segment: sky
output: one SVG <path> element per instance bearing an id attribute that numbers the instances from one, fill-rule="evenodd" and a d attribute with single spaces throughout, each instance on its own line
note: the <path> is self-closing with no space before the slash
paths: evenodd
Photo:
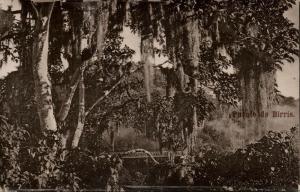
<path id="1" fill-rule="evenodd" d="M 299 57 L 295 57 L 295 62 L 293 63 L 286 63 L 283 67 L 283 71 L 278 71 L 277 74 L 277 83 L 282 94 L 286 96 L 292 96 L 295 98 L 299 98 Z M 299 30 L 299 4 L 300 0 L 297 0 L 297 5 L 287 12 L 286 12 L 285 16 L 295 23 L 295 25 Z"/>
<path id="2" fill-rule="evenodd" d="M 291 96 L 295 98 L 299 98 L 299 58 L 295 57 L 295 63 L 286 63 L 283 67 L 283 71 L 277 71 L 276 78 L 278 86 L 279 91 L 285 96 Z M 133 59 L 137 61 L 140 59 L 140 38 L 138 35 L 131 33 L 129 29 L 125 28 L 122 34 L 124 38 L 124 42 L 123 43 L 127 45 L 131 48 L 135 50 L 136 52 Z M 295 27 L 299 28 L 299 4 L 300 0 L 297 0 L 297 4 L 293 8 L 286 12 L 285 16 L 293 22 L 295 23 Z M 0 70 L 0 78 L 4 78 L 7 74 L 13 71 L 17 70 L 18 64 L 9 60 L 7 64 L 5 64 Z M 8 5 L 12 5 L 13 10 L 17 10 L 20 9 L 20 4 L 19 6 L 18 0 L 0 0 L 0 8 L 6 9 Z M 156 57 L 154 62 L 157 64 L 162 63 L 165 58 L 160 58 Z M 1 54 L 0 57 L 1 60 Z"/>

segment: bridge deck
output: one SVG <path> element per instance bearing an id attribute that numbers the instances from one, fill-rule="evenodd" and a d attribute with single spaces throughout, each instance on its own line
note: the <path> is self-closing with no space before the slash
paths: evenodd
<path id="1" fill-rule="evenodd" d="M 115 152 L 115 154 L 119 155 L 121 157 L 126 159 L 143 158 L 148 158 L 149 156 L 144 153 L 140 152 L 130 153 L 131 154 L 126 154 L 126 152 Z M 153 157 L 156 158 L 168 158 L 170 156 L 170 152 L 166 151 L 164 151 L 161 153 L 156 151 L 154 152 L 150 152 Z M 175 152 L 175 156 L 182 156 L 183 154 L 183 152 L 179 151 L 177 152 Z"/>

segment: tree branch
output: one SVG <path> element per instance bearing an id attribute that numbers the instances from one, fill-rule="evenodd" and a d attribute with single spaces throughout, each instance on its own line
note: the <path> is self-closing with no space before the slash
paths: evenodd
<path id="1" fill-rule="evenodd" d="M 69 89 L 67 94 L 61 106 L 58 115 L 57 113 L 57 117 L 58 121 L 63 122 L 66 118 L 69 112 L 71 106 L 72 100 L 78 85 L 81 77 L 79 71 L 81 70 L 77 69 L 79 70 L 76 70 L 72 77 L 71 82 L 71 83 L 68 89 Z"/>
<path id="2" fill-rule="evenodd" d="M 55 0 L 53 0 L 52 4 L 51 5 L 50 9 L 47 16 L 47 21 L 45 22 L 45 26 L 47 29 L 47 31 L 49 31 L 50 23 L 50 21 L 54 7 L 55 3 Z"/>
<path id="3" fill-rule="evenodd" d="M 125 74 L 121 76 L 109 90 L 104 91 L 104 95 L 103 95 L 95 101 L 92 105 L 86 112 L 86 117 L 96 106 L 97 105 L 109 95 L 122 81 L 123 80 L 125 79 L 126 75 L 127 74 Z M 142 67 L 140 67 L 136 69 L 129 74 L 131 74 L 135 72 L 141 68 Z"/>
<path id="4" fill-rule="evenodd" d="M 9 39 L 13 37 L 13 34 L 12 34 L 7 31 L 2 35 L 0 37 L 0 41 L 3 41 Z"/>
<path id="5" fill-rule="evenodd" d="M 5 124 L 6 128 L 9 128 L 9 124 L 7 123 L 8 119 L 9 118 L 5 118 L 7 117 L 1 115 L 0 117 L 1 121 Z"/>
<path id="6" fill-rule="evenodd" d="M 133 99 L 128 100 L 125 102 L 119 105 L 113 106 L 112 106 L 110 110 L 103 114 L 100 120 L 100 124 L 104 118 L 109 115 L 114 111 L 121 109 L 127 105 L 128 104 L 135 101 L 137 101 L 140 99 L 135 99 L 131 98 Z"/>
<path id="7" fill-rule="evenodd" d="M 6 116 L 2 115 L 0 115 L 0 118 L 7 121 L 8 119 Z"/>
<path id="8" fill-rule="evenodd" d="M 126 89 L 126 93 L 129 98 L 133 99 L 132 95 L 130 93 L 128 84 L 127 83 Z"/>
<path id="9" fill-rule="evenodd" d="M 36 6 L 33 2 L 33 1 L 30 0 L 30 3 L 34 11 L 34 13 L 37 19 L 38 18 L 39 20 L 40 17 L 39 12 Z"/>
<path id="10" fill-rule="evenodd" d="M 122 75 L 112 87 L 108 90 L 104 91 L 104 95 L 103 95 L 95 101 L 93 105 L 87 110 L 86 115 L 86 116 L 93 110 L 96 105 L 97 105 L 104 99 L 119 85 L 124 78 L 125 80 L 126 75 L 124 75 L 126 74 Z"/>
<path id="11" fill-rule="evenodd" d="M 54 8 L 55 2 L 55 0 L 53 0 L 50 10 L 48 14 L 48 20 L 50 23 L 50 19 Z"/>
<path id="12" fill-rule="evenodd" d="M 162 67 L 161 66 L 167 63 L 173 63 L 169 60 L 167 60 L 159 64 L 152 66 L 156 68 L 158 67 Z"/>
<path id="13" fill-rule="evenodd" d="M 81 71 L 80 79 L 79 84 L 79 99 L 78 120 L 76 129 L 73 137 L 72 144 L 72 148 L 74 148 L 78 147 L 79 142 L 83 131 L 85 119 L 85 93 L 84 76 L 84 71 Z"/>
<path id="14" fill-rule="evenodd" d="M 72 76 L 71 81 L 67 95 L 65 98 L 65 100 L 63 101 L 58 114 L 57 115 L 58 121 L 63 122 L 66 118 L 69 112 L 71 106 L 72 100 L 79 83 L 81 76 L 81 71 L 85 72 L 86 67 L 90 66 L 88 61 L 85 61 L 81 67 L 78 67 Z"/>

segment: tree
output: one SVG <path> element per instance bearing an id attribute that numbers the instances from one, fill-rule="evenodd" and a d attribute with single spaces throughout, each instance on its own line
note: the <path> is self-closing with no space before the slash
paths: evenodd
<path id="1" fill-rule="evenodd" d="M 32 55 L 33 59 L 33 74 L 35 85 L 35 94 L 37 106 L 37 109 L 40 121 L 40 125 L 42 130 L 48 130 L 57 131 L 57 124 L 54 115 L 54 109 L 52 99 L 52 92 L 51 87 L 52 87 L 48 72 L 48 62 L 49 40 L 49 30 L 50 20 L 55 3 L 54 2 L 50 4 L 42 5 L 38 8 L 32 3 L 33 8 L 35 12 L 36 21 L 35 26 L 33 40 L 33 52 L 36 53 Z"/>
<path id="2" fill-rule="evenodd" d="M 73 7 L 67 7 L 67 12 L 73 19 L 73 23 L 68 23 L 71 28 L 71 39 L 67 37 L 70 33 L 68 30 L 64 31 L 62 24 L 56 29 L 49 30 L 49 25 L 55 25 L 55 22 L 61 20 L 63 16 L 62 11 L 58 9 L 56 2 L 36 4 L 22 1 L 23 8 L 29 10 L 35 20 L 33 31 L 33 40 L 32 45 L 36 54 L 31 55 L 34 62 L 32 66 L 35 83 L 35 89 L 38 113 L 40 118 L 40 125 L 43 130 L 49 130 L 56 131 L 58 122 L 60 130 L 62 125 L 65 121 L 70 110 L 72 99 L 75 93 L 78 84 L 84 84 L 79 80 L 83 78 L 83 73 L 90 62 L 86 61 L 90 59 L 98 49 L 97 53 L 101 58 L 104 41 L 109 21 L 109 17 L 114 13 L 112 7 L 117 5 L 110 1 L 99 3 L 99 9 L 102 9 L 99 19 L 93 19 L 99 23 L 91 23 L 90 28 L 87 32 L 82 29 L 83 25 L 79 19 L 74 17 L 83 15 L 82 10 L 77 10 Z M 54 97 L 52 92 L 53 91 L 49 74 L 57 85 L 62 78 L 62 76 L 56 75 L 60 73 L 61 57 L 60 53 L 63 46 L 65 51 L 64 56 L 68 60 L 70 69 L 65 75 L 67 86 L 66 97 L 63 99 Z M 81 47 L 82 35 L 89 39 L 89 47 L 81 52 Z M 94 13 L 85 14 L 85 20 L 99 16 Z M 26 13 L 22 21 L 25 23 L 31 21 L 26 18 L 32 16 Z M 63 37 L 62 33 L 67 36 L 66 41 L 57 42 L 57 39 Z M 50 18 L 54 9 L 56 20 L 50 23 Z M 26 63 L 27 57 L 24 57 L 24 53 L 20 51 L 22 58 L 22 63 Z M 52 102 L 53 96 L 55 101 L 60 100 L 60 107 L 55 106 L 57 103 Z M 62 137 L 62 143 L 65 147 L 65 138 L 72 137 L 67 135 Z M 17 47 L 22 44 L 16 37 L 15 42 Z M 50 58 L 48 63 L 48 51 L 50 50 Z M 55 116 L 55 109 L 60 108 Z M 51 38 L 49 40 L 49 32 L 53 32 L 50 35 Z M 82 91 L 84 90 L 84 86 L 80 86 Z M 30 37 L 31 34 L 22 34 Z M 60 15 L 60 19 L 56 17 Z M 82 115 L 78 118 L 82 119 Z M 67 129 L 67 133 L 71 130 Z M 58 68 L 55 72 L 55 67 Z M 49 41 L 51 44 L 49 48 Z M 31 42 L 29 41 L 29 47 Z M 59 86 L 55 86 L 57 89 Z M 79 121 L 84 122 L 83 120 Z"/>
<path id="3" fill-rule="evenodd" d="M 70 4 L 70 2 L 32 3 L 28 1 L 22 1 L 21 21 L 13 23 L 8 36 L 1 36 L 1 50 L 5 56 L 2 62 L 7 62 L 9 57 L 20 61 L 20 69 L 0 81 L 1 114 L 0 119 L 3 133 L 0 141 L 6 150 L 0 150 L 10 162 L 6 162 L 18 178 L 22 178 L 21 170 L 29 181 L 31 176 L 36 184 L 24 180 L 27 185 L 40 187 L 55 186 L 66 179 L 74 187 L 78 186 L 77 177 L 89 184 L 93 182 L 91 178 L 101 177 L 102 186 L 107 184 L 108 176 L 113 181 L 113 176 L 119 177 L 115 165 L 117 158 L 113 157 L 106 158 L 103 152 L 118 149 L 127 149 L 131 146 L 115 146 L 118 129 L 132 128 L 140 141 L 146 143 L 141 135 L 146 133 L 147 141 L 151 139 L 157 142 L 161 152 L 165 149 L 171 152 L 181 150 L 190 155 L 203 147 L 195 148 L 195 138 L 198 129 L 204 127 L 204 122 L 211 119 L 214 109 L 223 105 L 236 107 L 241 102 L 243 110 L 250 109 L 258 113 L 272 106 L 275 85 L 274 74 L 286 61 L 293 62 L 293 55 L 298 53 L 298 43 L 299 33 L 282 14 L 296 1 L 292 0 L 273 0 L 266 2 L 255 0 L 240 1 L 228 0 L 180 0 L 157 2 L 149 1 L 141 2 L 106 0 L 94 2 Z M 129 27 L 133 32 L 141 35 L 141 62 L 134 62 L 130 59 L 135 52 L 127 46 L 123 46 L 123 38 L 119 35 L 124 25 Z M 217 170 L 222 156 L 218 156 L 219 152 L 210 151 L 207 155 L 213 156 L 201 161 L 198 174 L 204 170 Z M 224 137 L 213 129 L 203 129 L 198 136 L 207 142 Z M 258 128 L 267 126 L 258 118 L 253 122 L 242 122 L 247 130 L 254 126 L 257 133 L 264 132 Z M 219 179 L 218 171 L 210 171 L 208 183 L 224 184 Z M 151 60 L 157 55 L 164 55 L 168 60 L 156 66 Z M 110 135 L 111 146 L 105 147 L 102 137 L 107 130 Z M 158 82 L 153 70 L 159 70 L 165 78 Z M 28 138 L 23 137 L 23 129 L 29 132 Z M 101 175 L 108 170 L 112 171 L 110 175 Z M 226 172 L 226 167 L 225 163 L 219 165 Z M 268 143 L 272 136 L 263 139 Z M 233 156 L 223 161 L 230 162 Z M 0 168 L 9 175 L 9 170 Z M 95 177 L 87 174 L 90 170 Z M 238 151 L 237 156 L 245 156 Z M 16 140 L 20 136 L 24 141 Z M 17 185 L 23 180 L 17 179 Z M 30 161 L 30 168 L 25 165 Z M 285 150 L 282 157 L 286 159 Z M 82 152 L 82 147 L 88 151 Z M 140 149 L 136 151 L 148 152 Z M 174 155 L 171 159 L 175 163 Z M 160 45 L 155 47 L 157 41 Z M 228 144 L 224 138 L 223 143 Z"/>
<path id="4" fill-rule="evenodd" d="M 246 137 L 246 141 L 261 137 L 265 132 L 268 126 L 265 118 L 261 118 L 259 114 L 271 111 L 276 95 L 276 85 L 275 74 L 276 70 L 280 70 L 285 61 L 289 62 L 293 62 L 293 57 L 297 52 L 297 37 L 300 33 L 294 28 L 292 23 L 283 16 L 284 12 L 290 8 L 296 1 L 278 1 L 266 2 L 250 1 L 248 2 L 240 2 L 228 9 L 233 28 L 237 30 L 236 38 L 232 38 L 236 43 L 236 48 L 234 48 L 232 56 L 234 65 L 240 80 L 240 89 L 242 104 L 242 110 L 246 113 L 251 111 L 257 113 L 256 118 L 250 119 L 244 119 L 244 126 L 247 133 Z M 269 16 L 275 12 L 277 16 Z M 242 6 L 244 11 L 240 12 Z"/>
<path id="5" fill-rule="evenodd" d="M 19 33 L 26 31 L 31 32 L 21 37 L 14 33 L 13 40 L 23 66 L 30 67 L 33 71 L 23 71 L 24 75 L 33 74 L 35 84 L 34 88 L 40 125 L 43 130 L 59 130 L 62 134 L 62 145 L 67 148 L 76 147 L 84 134 L 84 126 L 94 131 L 99 127 L 100 136 L 110 125 L 115 124 L 122 128 L 127 123 L 139 132 L 143 126 L 146 131 L 163 145 L 171 142 L 178 143 L 185 141 L 185 149 L 189 152 L 193 151 L 195 133 L 210 116 L 216 105 L 237 105 L 239 98 L 244 109 L 249 108 L 259 113 L 271 106 L 275 83 L 274 72 L 282 65 L 284 60 L 293 61 L 292 55 L 297 53 L 298 32 L 282 14 L 295 2 L 282 0 L 263 3 L 255 0 L 243 1 L 172 1 L 167 4 L 163 3 L 147 2 L 136 3 L 111 1 L 107 0 L 95 3 L 81 3 L 76 6 L 66 3 L 61 6 L 57 3 L 39 3 L 35 4 L 23 1 L 22 25 L 17 24 Z M 124 24 L 130 27 L 133 32 L 141 34 L 141 63 L 128 62 L 133 52 L 127 47 L 121 49 L 122 39 L 118 36 Z M 163 73 L 165 80 L 154 86 L 153 77 L 154 67 Z M 152 60 L 156 54 L 164 55 L 169 60 L 157 66 L 153 66 Z M 253 122 L 244 122 L 245 127 L 255 126 L 259 133 L 258 126 L 265 127 L 260 118 Z M 145 84 L 147 102 L 144 104 L 141 81 Z M 144 65 L 144 77 L 139 73 L 131 74 L 139 70 L 139 64 Z M 24 44 L 34 48 L 34 55 L 26 52 Z M 63 69 L 63 59 L 67 60 L 68 69 Z M 176 139 L 164 137 L 172 132 Z M 160 42 L 160 48 L 153 47 L 155 41 Z M 146 123 L 134 119 L 141 116 Z M 127 110 L 128 114 L 120 114 L 121 110 Z M 250 96 L 247 95 L 247 90 L 252 90 Z M 170 150 L 172 145 L 166 144 Z M 274 13 L 276 17 L 269 17 Z M 111 104 L 117 102 L 116 106 Z"/>

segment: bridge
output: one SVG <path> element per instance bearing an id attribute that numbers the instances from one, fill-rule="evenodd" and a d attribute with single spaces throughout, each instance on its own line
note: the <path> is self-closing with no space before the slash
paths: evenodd
<path id="1" fill-rule="evenodd" d="M 121 157 L 125 159 L 133 159 L 144 158 L 148 158 L 149 156 L 148 154 L 143 151 L 134 151 L 130 152 L 116 152 L 114 153 Z M 158 151 L 153 151 L 155 152 L 148 152 L 155 158 L 169 158 L 171 154 L 169 151 L 163 151 L 162 153 Z M 184 155 L 182 151 L 178 151 L 174 153 L 174 155 L 175 157 L 182 156 Z"/>

